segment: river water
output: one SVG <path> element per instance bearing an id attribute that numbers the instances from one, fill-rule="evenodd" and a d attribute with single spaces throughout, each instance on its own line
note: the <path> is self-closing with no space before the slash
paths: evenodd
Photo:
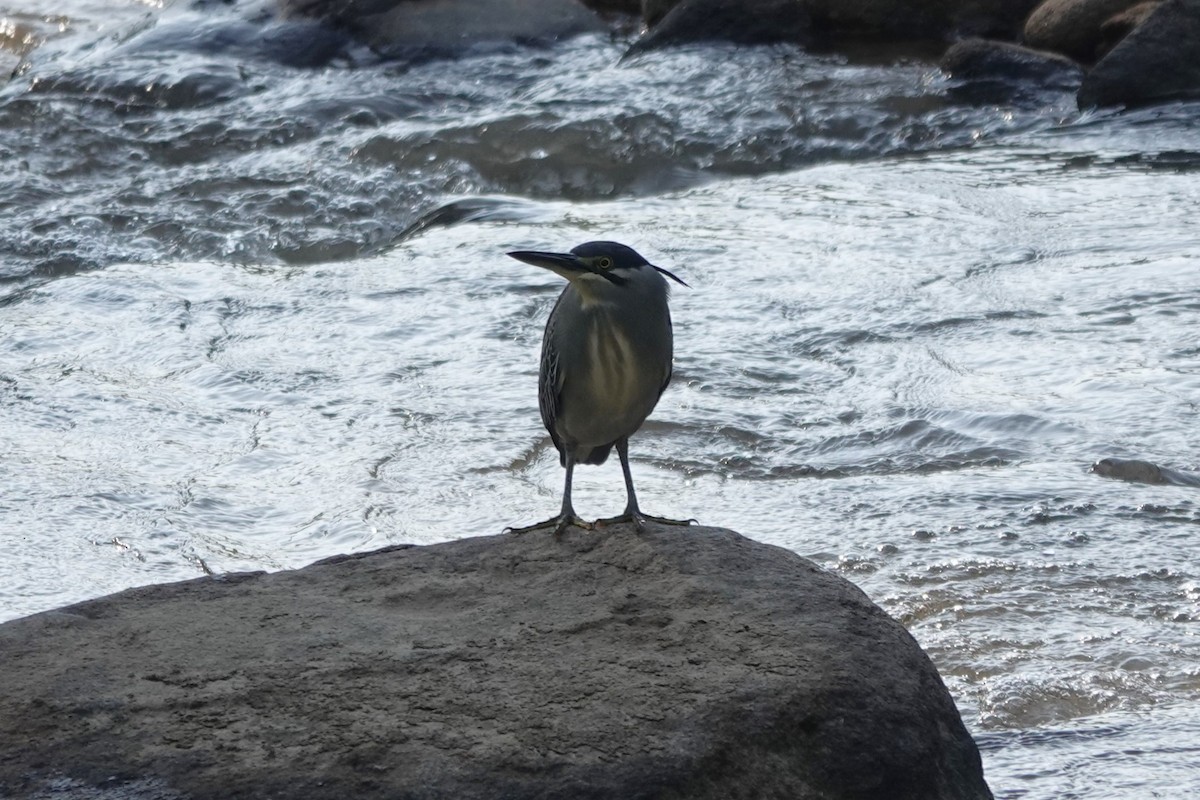
<path id="1" fill-rule="evenodd" d="M 622 240 L 692 284 L 675 290 L 676 379 L 630 449 L 644 509 L 726 527 L 796 551 L 851 579 L 908 626 L 937 663 L 983 752 L 987 777 L 998 798 L 1200 797 L 1200 489 L 1118 482 L 1088 472 L 1100 457 L 1142 458 L 1181 471 L 1200 470 L 1200 104 L 1079 114 L 1069 91 L 1013 89 L 968 94 L 917 56 L 810 54 L 788 48 L 701 47 L 621 59 L 629 37 L 589 36 L 550 48 L 492 47 L 452 61 L 287 66 L 236 44 L 246 5 L 169 6 L 140 0 L 56 0 L 53 15 L 38 1 L 9 0 L 0 57 L 30 60 L 0 92 L 0 406 L 0 620 L 142 584 L 226 571 L 296 567 L 335 553 L 493 533 L 549 516 L 558 506 L 562 472 L 536 412 L 540 329 L 560 286 L 555 276 L 504 257 L 506 249 L 564 249 L 596 237 Z M 576 508 L 587 517 L 615 514 L 625 501 L 616 461 L 576 471 Z"/>

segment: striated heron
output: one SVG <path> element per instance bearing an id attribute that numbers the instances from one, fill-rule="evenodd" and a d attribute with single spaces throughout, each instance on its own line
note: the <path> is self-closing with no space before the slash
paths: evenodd
<path id="1" fill-rule="evenodd" d="M 571 524 L 590 529 L 594 526 L 577 517 L 571 499 L 573 468 L 578 464 L 603 464 L 614 446 L 621 461 L 628 501 L 622 516 L 597 521 L 596 525 L 632 521 L 640 532 L 647 520 L 672 524 L 688 524 L 642 514 L 637 503 L 628 457 L 628 441 L 650 414 L 672 377 L 673 335 L 668 303 L 669 286 L 664 276 L 686 287 L 686 283 L 667 270 L 653 265 L 631 248 L 615 242 L 598 241 L 581 244 L 567 253 L 516 251 L 507 254 L 526 263 L 551 270 L 568 281 L 548 319 L 544 335 L 539 376 L 539 404 L 542 420 L 556 447 L 566 472 L 561 512 L 556 518 L 511 532 L 522 533 L 553 524 L 556 537 Z"/>

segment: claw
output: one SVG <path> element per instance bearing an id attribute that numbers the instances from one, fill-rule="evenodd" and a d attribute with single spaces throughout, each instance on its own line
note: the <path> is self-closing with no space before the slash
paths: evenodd
<path id="1" fill-rule="evenodd" d="M 684 526 L 698 523 L 696 519 L 678 520 L 648 515 L 638 512 L 627 512 L 616 517 L 597 520 L 594 524 L 595 528 L 605 527 L 611 525 L 632 522 L 639 533 L 644 532 L 646 524 L 650 522 L 663 525 Z"/>
<path id="2" fill-rule="evenodd" d="M 555 538 L 560 538 L 563 532 L 569 527 L 573 525 L 585 530 L 594 530 L 594 524 L 587 522 L 576 516 L 569 515 L 556 516 L 531 525 L 520 527 L 506 527 L 502 533 L 519 535 L 532 532 L 553 526 L 553 534 Z"/>

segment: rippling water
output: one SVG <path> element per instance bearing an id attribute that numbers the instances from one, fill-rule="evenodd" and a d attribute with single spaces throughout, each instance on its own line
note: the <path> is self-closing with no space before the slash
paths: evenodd
<path id="1" fill-rule="evenodd" d="M 299 566 L 332 553 L 486 533 L 548 516 L 558 505 L 562 471 L 535 409 L 540 328 L 560 287 L 553 276 L 503 257 L 507 248 L 563 248 L 600 236 L 628 242 L 693 285 L 675 292 L 676 380 L 632 447 L 640 497 L 650 513 L 686 516 L 788 547 L 849 577 L 910 628 L 934 658 L 979 741 L 998 798 L 1186 797 L 1200 793 L 1200 497 L 1196 488 L 1119 483 L 1087 472 L 1092 461 L 1114 455 L 1200 473 L 1200 250 L 1193 222 L 1200 204 L 1200 106 L 1174 105 L 1128 114 L 1077 114 L 1070 94 L 1012 92 L 1004 103 L 969 101 L 925 61 L 814 56 L 786 48 L 681 50 L 621 61 L 627 39 L 591 37 L 551 49 L 495 48 L 452 62 L 294 67 L 211 43 L 241 12 L 112 0 L 63 0 L 60 19 L 32 10 L 7 27 L 43 42 L 0 94 L 0 201 L 7 223 L 0 231 L 0 452 L 3 456 L 0 618 L 11 618 L 128 586 L 223 571 Z M 616 513 L 625 499 L 616 463 L 577 472 L 576 505 L 585 516 Z"/>

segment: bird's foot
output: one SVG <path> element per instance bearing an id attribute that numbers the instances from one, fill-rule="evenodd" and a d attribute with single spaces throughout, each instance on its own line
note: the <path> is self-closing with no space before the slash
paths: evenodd
<path id="1" fill-rule="evenodd" d="M 677 520 L 644 514 L 639 511 L 627 512 L 615 517 L 597 520 L 593 526 L 599 528 L 617 524 L 632 522 L 638 532 L 644 531 L 647 523 L 677 526 L 688 526 L 694 523 L 699 524 L 696 519 Z"/>
<path id="2" fill-rule="evenodd" d="M 572 514 L 563 514 L 529 526 L 519 527 L 509 527 L 504 529 L 503 533 L 510 534 L 524 534 L 552 527 L 554 536 L 559 538 L 565 530 L 572 525 L 587 530 L 592 530 L 595 526 Z"/>

